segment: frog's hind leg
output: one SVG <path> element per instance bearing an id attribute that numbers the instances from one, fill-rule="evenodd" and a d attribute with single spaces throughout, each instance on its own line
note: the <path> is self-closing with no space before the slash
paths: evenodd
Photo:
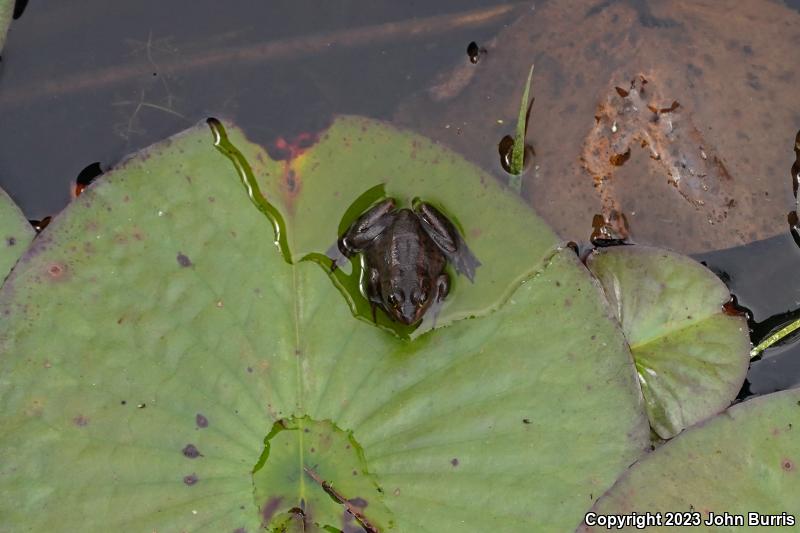
<path id="1" fill-rule="evenodd" d="M 375 205 L 360 216 L 327 252 L 328 257 L 333 261 L 331 268 L 332 271 L 344 263 L 346 259 L 364 250 L 365 247 L 384 231 L 390 222 L 386 216 L 395 209 L 395 199 L 389 198 Z"/>
<path id="2" fill-rule="evenodd" d="M 430 204 L 423 202 L 418 205 L 416 209 L 423 228 L 450 263 L 452 263 L 457 272 L 466 276 L 469 280 L 473 281 L 476 268 L 481 264 L 468 247 L 460 234 L 448 218 Z"/>

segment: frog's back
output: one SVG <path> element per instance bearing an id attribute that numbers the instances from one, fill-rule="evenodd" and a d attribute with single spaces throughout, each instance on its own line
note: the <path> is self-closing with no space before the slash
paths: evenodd
<path id="1" fill-rule="evenodd" d="M 407 271 L 418 275 L 431 270 L 440 270 L 444 260 L 441 252 L 424 229 L 417 214 L 409 209 L 403 209 L 398 211 L 391 234 L 392 240 L 389 247 L 391 256 L 389 262 L 401 270 Z"/>
<path id="2" fill-rule="evenodd" d="M 393 220 L 366 251 L 368 262 L 382 269 L 394 272 L 393 276 L 402 276 L 406 271 L 410 274 L 417 274 L 420 270 L 425 271 L 432 266 L 436 268 L 438 263 L 443 260 L 440 252 L 423 228 L 417 215 L 409 209 L 403 207 L 392 214 Z"/>

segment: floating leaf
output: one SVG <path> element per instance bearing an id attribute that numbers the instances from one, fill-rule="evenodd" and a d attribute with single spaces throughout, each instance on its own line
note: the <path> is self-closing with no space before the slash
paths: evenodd
<path id="1" fill-rule="evenodd" d="M 757 398 L 732 407 L 724 413 L 690 429 L 638 462 L 597 502 L 591 513 L 609 515 L 660 513 L 682 513 L 678 519 L 697 520 L 698 512 L 703 525 L 711 512 L 721 518 L 726 514 L 744 516 L 744 527 L 687 527 L 687 522 L 682 522 L 683 530 L 720 531 L 750 530 L 748 513 L 772 514 L 773 526 L 797 526 L 797 496 L 800 492 L 800 440 L 796 434 L 800 429 L 800 390 L 790 390 Z M 675 527 L 647 527 L 648 531 L 675 531 Z M 587 528 L 585 524 L 580 531 L 608 531 L 603 527 Z M 787 522 L 787 515 L 793 517 L 792 522 Z"/>
<path id="2" fill-rule="evenodd" d="M 2 52 L 7 30 L 12 18 L 14 7 L 14 0 L 0 0 L 0 52 Z"/>
<path id="3" fill-rule="evenodd" d="M 123 531 L 255 531 L 264 526 L 344 529 L 364 519 L 382 531 L 484 531 L 511 522 L 523 530 L 563 530 L 575 527 L 594 498 L 605 491 L 648 443 L 648 428 L 630 354 L 598 288 L 571 251 L 556 249 L 553 234 L 512 194 L 451 153 L 423 139 L 365 119 L 338 119 L 312 148 L 285 161 L 274 161 L 232 128 L 221 154 L 205 125 L 151 147 L 100 178 L 51 223 L 17 265 L 1 292 L 0 357 L 0 517 L 10 530 Z M 437 328 L 410 342 L 356 317 L 323 266 L 298 259 L 324 251 L 357 209 L 347 210 L 363 193 L 381 183 L 390 195 L 409 202 L 415 196 L 435 202 L 451 214 L 482 263 L 474 285 L 458 279 Z M 275 246 L 271 224 L 248 200 L 232 161 L 246 179 L 248 171 L 282 214 L 290 263 Z M 468 314 L 486 315 L 473 320 L 457 320 Z"/>
<path id="4" fill-rule="evenodd" d="M 483 315 L 499 307 L 521 281 L 540 269 L 558 243 L 555 234 L 519 198 L 508 193 L 494 179 L 452 152 L 434 144 L 425 138 L 359 117 L 341 117 L 322 135 L 311 150 L 296 149 L 288 159 L 273 161 L 262 150 L 242 145 L 240 159 L 224 139 L 224 132 L 220 132 L 222 149 L 236 162 L 244 180 L 257 179 L 257 186 L 270 203 L 264 210 L 275 209 L 280 215 L 284 245 L 292 261 L 322 256 L 353 221 L 374 202 L 385 197 L 395 197 L 401 206 L 410 207 L 415 199 L 421 199 L 437 206 L 456 223 L 469 246 L 483 265 L 477 269 L 474 284 L 451 271 L 452 291 L 435 321 L 440 327 L 466 317 Z M 361 263 L 357 256 L 352 262 L 352 276 L 339 278 L 356 313 L 371 322 L 370 307 L 360 291 Z M 419 336 L 434 325 L 430 321 L 414 331 L 412 337 Z M 379 313 L 379 322 L 387 327 L 398 328 Z"/>
<path id="5" fill-rule="evenodd" d="M 20 210 L 6 193 L 0 188 L 0 285 L 14 265 L 33 239 L 35 232 Z"/>
<path id="6" fill-rule="evenodd" d="M 725 314 L 722 306 L 730 300 L 730 293 L 723 283 L 708 270 L 688 257 L 663 250 L 640 246 L 619 246 L 595 250 L 587 261 L 588 267 L 600 281 L 621 325 L 632 351 L 646 403 L 651 426 L 663 438 L 670 438 L 685 428 L 726 408 L 735 398 L 742 384 L 748 367 L 750 346 L 747 325 L 744 317 Z"/>

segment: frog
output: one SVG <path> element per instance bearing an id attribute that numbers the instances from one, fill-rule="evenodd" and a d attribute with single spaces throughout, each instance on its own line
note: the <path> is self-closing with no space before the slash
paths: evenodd
<path id="1" fill-rule="evenodd" d="M 417 324 L 429 310 L 436 311 L 450 292 L 451 281 L 445 267 L 449 263 L 460 274 L 474 282 L 475 271 L 481 264 L 469 248 L 455 226 L 443 213 L 427 202 L 420 202 L 411 208 L 398 208 L 395 198 L 386 198 L 370 208 L 351 224 L 337 242 L 338 249 L 346 259 L 362 252 L 364 261 L 364 290 L 372 308 L 373 321 L 376 321 L 376 307 L 380 307 L 392 320 L 410 326 Z M 331 270 L 340 266 L 335 258 Z"/>

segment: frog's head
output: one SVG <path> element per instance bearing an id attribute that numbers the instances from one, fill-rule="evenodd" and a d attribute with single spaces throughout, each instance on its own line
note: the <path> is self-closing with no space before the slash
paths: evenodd
<path id="1" fill-rule="evenodd" d="M 415 283 L 403 285 L 399 284 L 395 284 L 384 300 L 385 308 L 394 319 L 406 325 L 411 325 L 419 322 L 434 300 L 432 293 L 431 283 L 425 278 L 417 279 Z"/>

